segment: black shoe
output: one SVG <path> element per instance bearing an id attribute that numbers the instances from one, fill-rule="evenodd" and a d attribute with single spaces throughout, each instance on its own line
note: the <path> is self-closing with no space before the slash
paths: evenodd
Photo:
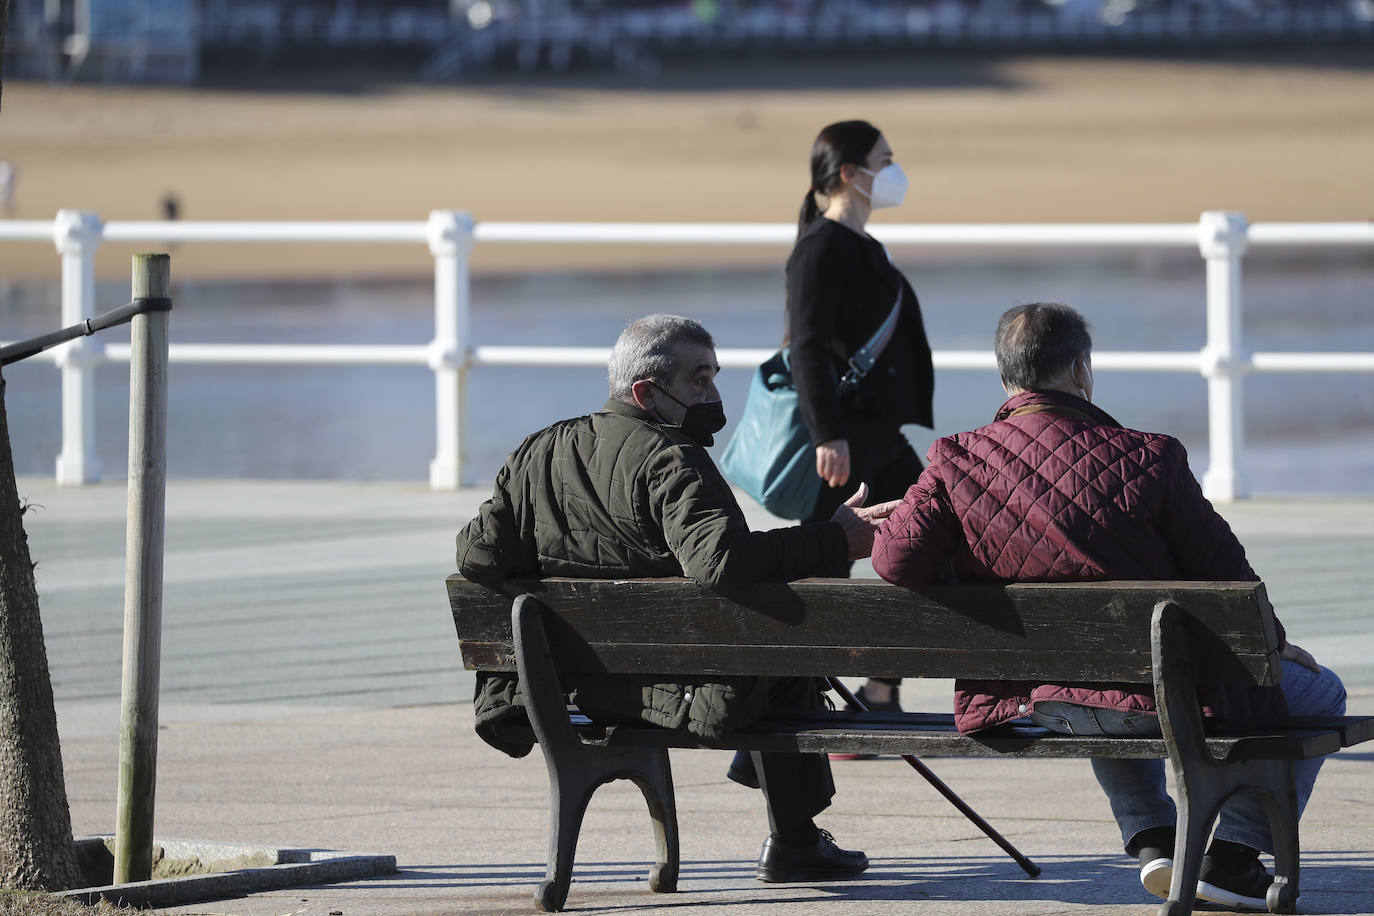
<path id="1" fill-rule="evenodd" d="M 1202 860 L 1196 894 L 1197 899 L 1238 909 L 1250 909 L 1267 912 L 1266 896 L 1273 879 L 1261 863 L 1257 855 L 1242 862 L 1226 862 L 1208 853 Z"/>
<path id="2" fill-rule="evenodd" d="M 764 841 L 757 869 L 757 878 L 762 881 L 773 883 L 845 880 L 856 877 L 868 868 L 869 862 L 864 852 L 844 850 L 837 847 L 831 834 L 823 829 L 818 831 L 816 843 L 812 846 L 801 848 L 788 845 L 771 835 Z"/>
<path id="3" fill-rule="evenodd" d="M 862 685 L 854 696 L 869 710 L 876 712 L 901 712 L 902 708 L 900 704 L 899 688 L 895 686 L 891 688 L 891 696 L 889 700 L 880 702 L 872 700 L 866 697 L 865 690 Z"/>

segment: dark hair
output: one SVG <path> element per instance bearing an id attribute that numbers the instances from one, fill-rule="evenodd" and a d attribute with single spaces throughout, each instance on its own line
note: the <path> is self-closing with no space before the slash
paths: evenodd
<path id="1" fill-rule="evenodd" d="M 815 201 L 815 193 L 830 194 L 839 183 L 841 165 L 865 165 L 869 154 L 877 143 L 882 133 L 867 121 L 851 120 L 831 124 L 822 129 L 814 142 L 811 155 L 811 186 L 804 199 L 799 215 L 798 232 L 799 237 L 820 213 Z"/>
<path id="2" fill-rule="evenodd" d="M 672 376 L 677 370 L 675 348 L 679 342 L 688 341 L 714 350 L 714 341 L 704 327 L 694 320 L 675 315 L 655 314 L 636 319 L 623 331 L 612 350 L 608 368 L 611 397 L 624 400 L 631 397 L 634 381 L 649 379 L 663 388 L 671 387 Z"/>
<path id="3" fill-rule="evenodd" d="M 1092 344 L 1089 324 L 1078 311 L 1062 303 L 1031 303 L 1014 307 L 1003 314 L 998 323 L 995 341 L 996 360 L 1002 381 L 1007 387 L 1027 390 L 1045 387 L 1067 369 L 1077 357 L 1091 351 Z"/>

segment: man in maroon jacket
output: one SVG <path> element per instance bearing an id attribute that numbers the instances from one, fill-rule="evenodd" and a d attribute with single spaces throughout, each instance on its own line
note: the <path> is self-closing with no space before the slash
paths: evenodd
<path id="1" fill-rule="evenodd" d="M 996 357 L 1007 399 L 988 426 L 935 441 L 925 470 L 878 532 L 873 549 L 873 568 L 886 580 L 906 587 L 971 580 L 1057 582 L 1108 580 L 1258 580 L 1237 538 L 1205 498 L 1190 471 L 1184 447 L 1172 437 L 1126 429 L 1092 402 L 1091 339 L 1088 324 L 1077 311 L 1055 302 L 1014 307 L 1002 316 L 996 334 Z M 1072 734 L 1160 734 L 1153 696 L 1139 685 L 958 681 L 954 713 L 961 732 L 974 732 L 1025 716 L 1052 730 Z M 1139 857 L 1143 886 L 1167 899 L 1176 816 L 1160 760 L 1092 760 L 1094 771 L 1109 800 L 1128 854 Z M 1271 877 L 1258 858 L 1261 850 L 1272 852 L 1267 817 L 1255 796 L 1238 796 L 1227 802 L 1202 865 L 1197 897 L 1233 907 L 1263 909 Z M 1339 679 L 1287 639 L 1276 620 L 1283 662 L 1282 687 L 1213 691 L 1201 697 L 1205 713 L 1237 726 L 1294 716 L 1344 714 L 1345 691 Z M 1299 809 L 1306 804 L 1323 758 L 1297 763 Z"/>

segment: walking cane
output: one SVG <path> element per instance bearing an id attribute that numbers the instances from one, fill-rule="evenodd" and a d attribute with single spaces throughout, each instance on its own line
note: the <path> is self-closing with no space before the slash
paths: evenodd
<path id="1" fill-rule="evenodd" d="M 913 755 L 903 754 L 899 755 L 955 807 L 1009 855 L 1031 877 L 1037 877 L 1041 871 L 1040 867 L 1026 857 L 969 806 L 926 766 Z M 826 677 L 828 684 L 845 702 L 849 708 L 858 711 L 868 711 L 867 707 L 836 677 Z"/>

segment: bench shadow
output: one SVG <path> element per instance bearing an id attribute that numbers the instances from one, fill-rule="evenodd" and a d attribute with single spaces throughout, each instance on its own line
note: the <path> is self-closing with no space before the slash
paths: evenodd
<path id="1" fill-rule="evenodd" d="M 1331 758 L 1344 761 L 1349 760 L 1374 760 L 1374 752 L 1366 751 L 1352 751 L 1348 749 L 1343 749 Z"/>
<path id="2" fill-rule="evenodd" d="M 1030 878 L 1004 856 L 973 856 L 877 857 L 862 879 L 856 881 L 762 886 L 754 878 L 754 862 L 737 860 L 684 860 L 677 894 L 652 896 L 653 909 L 663 910 L 704 905 L 759 908 L 764 906 L 847 901 L 1005 903 L 1010 906 L 1036 902 L 1089 906 L 1099 909 L 1159 903 L 1139 886 L 1135 863 L 1121 855 L 1057 855 L 1031 856 L 1044 870 L 1039 878 Z M 367 881 L 391 889 L 472 891 L 493 899 L 510 897 L 510 906 L 527 896 L 544 876 L 543 862 L 497 864 L 404 866 L 397 874 Z M 1365 851 L 1311 853 L 1303 858 L 1301 910 L 1305 914 L 1374 912 L 1374 857 Z M 577 863 L 567 911 L 642 910 L 646 904 L 649 861 L 594 861 Z"/>

